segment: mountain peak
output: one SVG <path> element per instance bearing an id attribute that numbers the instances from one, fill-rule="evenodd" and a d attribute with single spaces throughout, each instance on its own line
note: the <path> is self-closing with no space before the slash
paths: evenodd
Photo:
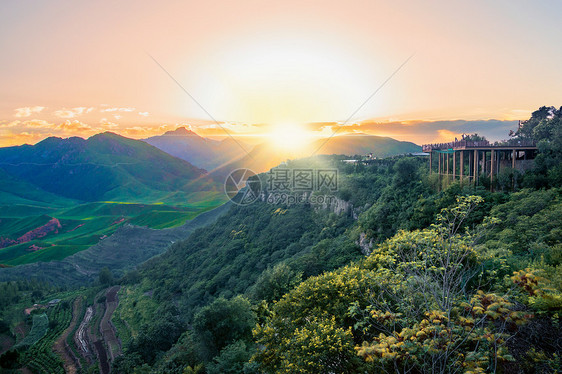
<path id="1" fill-rule="evenodd" d="M 199 136 L 194 132 L 184 127 L 180 127 L 172 131 L 168 131 L 163 134 L 166 136 Z"/>

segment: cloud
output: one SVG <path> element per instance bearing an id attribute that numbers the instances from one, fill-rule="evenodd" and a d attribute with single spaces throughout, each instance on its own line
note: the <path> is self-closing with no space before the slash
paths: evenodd
<path id="1" fill-rule="evenodd" d="M 0 122 L 0 146 L 9 146 L 27 143 L 35 143 L 50 136 L 57 136 L 61 137 L 78 136 L 86 137 L 105 130 L 101 127 L 93 127 L 77 120 L 67 120 L 58 124 L 39 119 L 25 120 L 27 121 Z"/>
<path id="2" fill-rule="evenodd" d="M 46 107 L 40 106 L 36 106 L 32 107 L 24 107 L 15 109 L 16 113 L 15 112 L 15 117 L 21 118 L 25 117 L 29 117 L 33 114 L 36 113 L 40 113 Z"/>
<path id="3" fill-rule="evenodd" d="M 439 136 L 435 141 L 435 142 L 439 143 L 439 142 L 443 143 L 452 141 L 453 140 L 462 138 L 462 134 L 461 133 L 457 133 L 446 129 L 440 129 L 436 131 Z"/>
<path id="4" fill-rule="evenodd" d="M 67 109 L 66 108 L 53 112 L 54 115 L 60 118 L 74 118 L 79 116 L 83 114 L 89 113 L 95 109 L 92 107 L 75 107 L 77 108 Z"/>
<path id="5" fill-rule="evenodd" d="M 9 121 L 0 121 L 0 128 L 10 128 L 15 127 L 21 123 L 19 120 L 14 120 L 16 121 L 7 122 Z"/>
<path id="6" fill-rule="evenodd" d="M 18 144 L 33 144 L 38 142 L 42 140 L 47 137 L 52 136 L 52 133 L 30 132 L 23 131 L 25 132 L 9 133 L 0 133 L 0 147 L 12 146 Z"/>
<path id="7" fill-rule="evenodd" d="M 77 120 L 67 120 L 54 128 L 57 130 L 60 130 L 64 132 L 82 132 L 94 131 L 98 130 L 93 128 L 89 125 L 84 123 Z"/>
<path id="8" fill-rule="evenodd" d="M 516 129 L 518 121 L 498 120 L 465 120 L 443 121 L 415 121 L 393 122 L 378 122 L 366 121 L 354 124 L 347 125 L 338 133 L 355 132 L 364 132 L 375 135 L 392 137 L 401 140 L 412 141 L 420 144 L 425 143 L 442 142 L 447 136 L 449 141 L 459 137 L 463 134 L 470 134 L 477 133 L 484 136 L 492 141 L 506 139 L 511 129 Z"/>
<path id="9" fill-rule="evenodd" d="M 22 122 L 22 125 L 26 128 L 34 128 L 36 129 L 41 128 L 46 129 L 44 128 L 52 129 L 56 128 L 57 125 L 48 122 L 48 121 L 37 119 L 31 119 L 33 120 L 29 120 Z"/>
<path id="10" fill-rule="evenodd" d="M 149 116 L 149 112 L 138 112 L 138 114 L 145 117 Z"/>
<path id="11" fill-rule="evenodd" d="M 216 133 L 219 135 L 226 135 L 228 134 L 224 131 L 241 134 L 243 133 L 247 134 L 250 133 L 254 134 L 256 133 L 263 132 L 263 126 L 265 125 L 259 124 L 235 123 L 219 123 L 221 124 L 214 123 L 196 126 L 198 129 L 202 129 L 209 133 L 212 132 Z"/>
<path id="12" fill-rule="evenodd" d="M 102 118 L 99 122 L 101 126 L 104 130 L 115 129 L 119 127 L 119 125 L 110 121 L 106 118 Z"/>
<path id="13" fill-rule="evenodd" d="M 112 108 L 107 108 L 99 110 L 102 112 L 131 112 L 135 111 L 136 108 L 132 107 L 114 107 Z"/>

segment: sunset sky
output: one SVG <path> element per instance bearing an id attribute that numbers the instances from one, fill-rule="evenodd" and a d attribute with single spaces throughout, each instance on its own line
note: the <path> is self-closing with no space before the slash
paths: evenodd
<path id="1" fill-rule="evenodd" d="M 0 10 L 0 146 L 37 142 L 48 136 L 88 136 L 109 130 L 139 139 L 184 125 L 205 136 L 226 136 L 213 118 L 235 135 L 265 135 L 290 125 L 327 136 L 346 119 L 410 56 L 414 56 L 350 120 L 341 133 L 358 132 L 395 137 L 420 143 L 448 139 L 461 133 L 476 132 L 498 139 L 542 105 L 562 106 L 562 26 L 560 22 L 562 2 L 516 0 L 494 1 L 264 1 L 1 1 Z M 206 110 L 200 108 L 149 56 L 157 60 Z"/>

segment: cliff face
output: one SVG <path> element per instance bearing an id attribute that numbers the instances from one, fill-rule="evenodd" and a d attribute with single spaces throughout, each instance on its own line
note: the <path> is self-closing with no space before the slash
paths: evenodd
<path id="1" fill-rule="evenodd" d="M 343 200 L 339 198 L 335 197 L 329 202 L 324 203 L 322 207 L 331 211 L 336 214 L 352 214 L 354 219 L 357 219 L 357 214 L 352 204 L 348 201 Z"/>
<path id="2" fill-rule="evenodd" d="M 356 243 L 358 244 L 360 248 L 362 253 L 366 256 L 370 255 L 373 245 L 373 239 L 368 239 L 367 241 L 367 237 L 366 233 L 360 233 L 358 242 Z"/>
<path id="3" fill-rule="evenodd" d="M 328 210 L 336 214 L 350 214 L 356 220 L 360 212 L 360 210 L 354 207 L 350 202 L 334 196 L 320 196 L 312 195 L 308 192 L 289 194 L 285 197 L 281 199 L 279 198 L 279 194 L 271 193 L 264 191 L 260 193 L 258 200 L 272 204 L 277 204 L 281 205 L 284 204 L 291 205 L 309 202 L 316 209 Z"/>

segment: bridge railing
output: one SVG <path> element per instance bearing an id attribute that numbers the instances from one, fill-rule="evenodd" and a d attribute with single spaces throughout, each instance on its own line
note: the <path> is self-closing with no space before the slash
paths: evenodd
<path id="1" fill-rule="evenodd" d="M 524 147 L 536 147 L 536 142 L 529 140 L 524 140 L 510 139 L 491 143 L 487 140 L 479 141 L 474 141 L 464 140 L 445 143 L 438 143 L 422 145 L 422 149 L 424 152 L 428 152 L 432 150 L 444 149 L 465 148 L 492 147 L 503 147 L 507 146 Z"/>

